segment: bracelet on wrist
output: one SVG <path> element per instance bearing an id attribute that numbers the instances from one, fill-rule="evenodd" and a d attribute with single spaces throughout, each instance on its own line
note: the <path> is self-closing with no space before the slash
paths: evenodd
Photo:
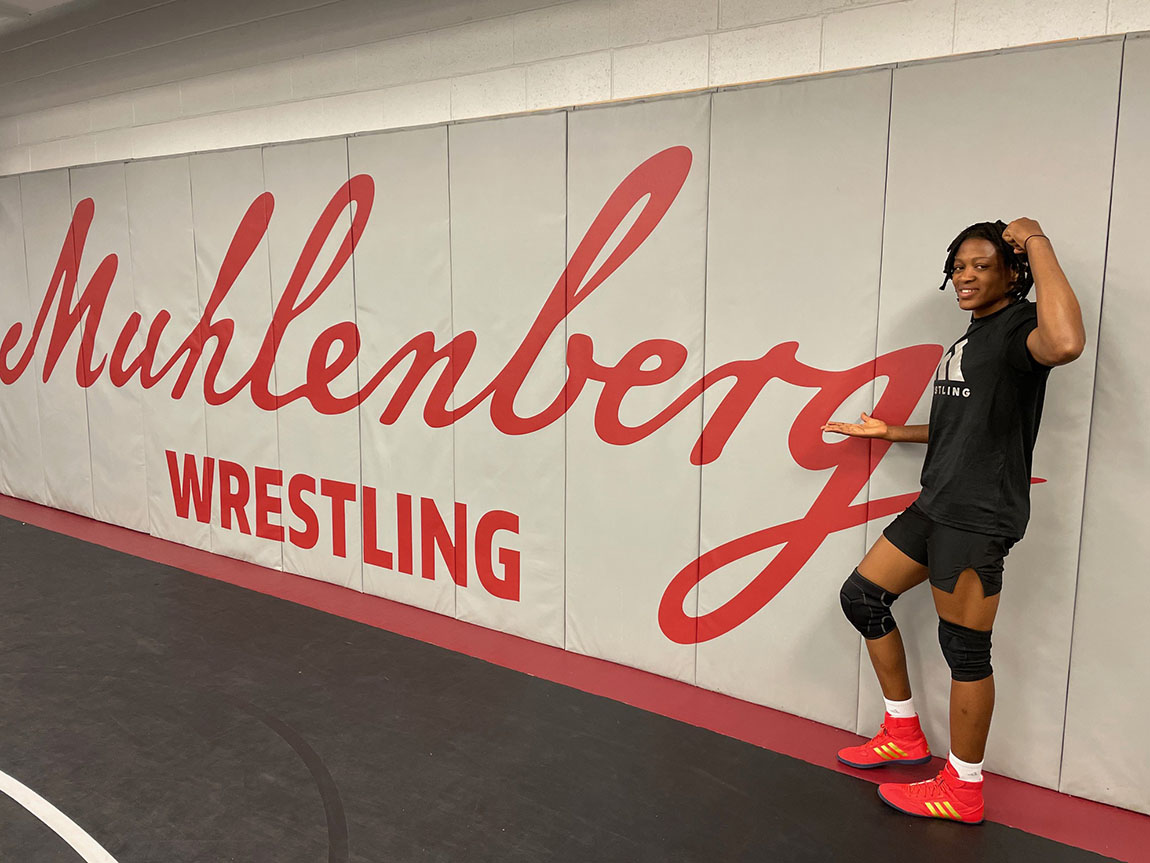
<path id="1" fill-rule="evenodd" d="M 1044 238 L 1049 239 L 1046 235 L 1039 233 L 1033 234 L 1024 241 L 1024 251 L 1027 251 L 1029 241 L 1036 238 L 1040 237 Z"/>

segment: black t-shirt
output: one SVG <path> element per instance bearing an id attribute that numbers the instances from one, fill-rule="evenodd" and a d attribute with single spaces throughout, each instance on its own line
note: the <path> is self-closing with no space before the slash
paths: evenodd
<path id="1" fill-rule="evenodd" d="M 936 375 L 930 416 L 929 442 L 921 476 L 922 491 L 917 506 L 934 521 L 964 530 L 1019 539 L 1023 536 L 1030 514 L 1029 492 L 1033 450 L 1038 432 L 1049 368 L 1037 362 L 1030 354 L 1025 341 L 1037 324 L 1037 308 L 1031 301 L 1021 300 L 985 317 L 973 318 L 967 331 L 944 355 Z"/>

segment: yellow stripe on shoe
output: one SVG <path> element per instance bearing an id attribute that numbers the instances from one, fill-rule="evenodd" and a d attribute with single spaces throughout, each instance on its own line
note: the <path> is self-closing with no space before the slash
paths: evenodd
<path id="1" fill-rule="evenodd" d="M 957 813 L 948 801 L 940 802 L 928 802 L 924 804 L 928 810 L 934 817 L 943 818 L 949 820 L 961 820 Z"/>
<path id="2" fill-rule="evenodd" d="M 908 754 L 894 743 L 889 742 L 873 749 L 874 752 L 887 760 L 897 760 L 901 758 L 909 758 Z"/>

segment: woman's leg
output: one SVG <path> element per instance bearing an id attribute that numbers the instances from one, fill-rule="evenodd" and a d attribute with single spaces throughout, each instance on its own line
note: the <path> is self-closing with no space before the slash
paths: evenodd
<path id="1" fill-rule="evenodd" d="M 979 763 L 983 761 L 995 698 L 993 675 L 976 681 L 964 681 L 952 680 L 950 702 L 950 725 L 951 751 L 957 758 L 969 763 Z M 988 632 L 992 629 L 1001 594 L 986 597 L 979 577 L 971 568 L 962 572 L 952 594 L 931 586 L 937 612 L 941 619 L 980 632 Z"/>
<path id="2" fill-rule="evenodd" d="M 858 574 L 890 593 L 900 594 L 926 580 L 928 576 L 928 569 L 905 554 L 881 535 L 858 566 Z M 899 631 L 895 629 L 880 638 L 865 640 L 871 663 L 885 698 L 891 701 L 903 701 L 912 698 L 904 648 Z"/>

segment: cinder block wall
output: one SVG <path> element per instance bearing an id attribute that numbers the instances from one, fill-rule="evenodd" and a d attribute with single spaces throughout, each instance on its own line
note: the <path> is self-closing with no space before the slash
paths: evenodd
<path id="1" fill-rule="evenodd" d="M 1150 28 L 1150 0 L 572 0 L 563 3 L 540 0 L 255 0 L 238 4 L 226 0 L 119 0 L 95 4 L 18 31 L 0 32 L 0 174 L 383 129 L 605 101 Z"/>

